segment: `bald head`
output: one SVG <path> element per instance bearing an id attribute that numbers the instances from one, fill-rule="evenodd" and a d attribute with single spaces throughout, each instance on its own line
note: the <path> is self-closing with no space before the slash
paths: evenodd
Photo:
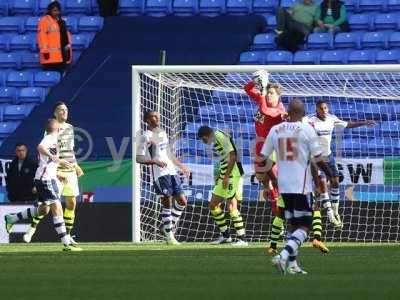
<path id="1" fill-rule="evenodd" d="M 288 114 L 291 122 L 294 122 L 301 121 L 305 114 L 305 109 L 304 102 L 298 99 L 294 99 L 290 101 L 288 109 Z"/>

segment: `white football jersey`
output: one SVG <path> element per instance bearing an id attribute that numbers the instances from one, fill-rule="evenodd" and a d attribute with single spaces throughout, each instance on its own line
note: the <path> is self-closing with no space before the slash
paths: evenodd
<path id="1" fill-rule="evenodd" d="M 261 153 L 268 158 L 274 151 L 277 153 L 278 177 L 278 185 L 280 193 L 307 194 L 313 192 L 312 177 L 310 167 L 310 158 L 322 155 L 322 150 L 318 138 L 314 129 L 309 124 L 302 122 L 286 122 L 273 126 L 263 146 Z"/>
<path id="2" fill-rule="evenodd" d="M 336 129 L 343 129 L 347 127 L 348 123 L 340 119 L 334 115 L 329 114 L 324 121 L 317 117 L 317 115 L 310 115 L 304 118 L 304 121 L 308 122 L 315 130 L 319 138 L 321 146 L 323 150 L 323 156 L 329 156 L 331 153 L 331 144 L 333 131 Z"/>
<path id="3" fill-rule="evenodd" d="M 39 165 L 36 171 L 35 179 L 42 180 L 48 180 L 57 179 L 57 171 L 58 163 L 53 162 L 48 156 L 39 153 Z M 39 145 L 43 146 L 53 155 L 59 156 L 59 152 L 57 140 L 57 135 L 49 134 L 42 139 Z"/>
<path id="4" fill-rule="evenodd" d="M 177 175 L 177 171 L 175 166 L 169 157 L 168 153 L 169 141 L 167 134 L 165 131 L 159 128 L 157 128 L 152 131 L 147 129 L 142 136 L 139 142 L 137 149 L 137 155 L 144 156 L 149 159 L 156 159 L 164 162 L 168 165 L 166 167 L 162 168 L 156 165 L 152 165 L 153 180 L 157 180 L 160 176 L 171 175 Z"/>

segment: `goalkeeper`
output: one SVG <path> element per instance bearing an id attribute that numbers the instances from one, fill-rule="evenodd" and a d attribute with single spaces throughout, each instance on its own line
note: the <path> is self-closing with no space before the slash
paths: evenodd
<path id="1" fill-rule="evenodd" d="M 226 200 L 226 205 L 236 232 L 237 240 L 231 245 L 238 246 L 247 246 L 248 244 L 245 240 L 245 226 L 241 215 L 237 207 L 237 198 L 241 199 L 243 169 L 241 164 L 238 159 L 235 145 L 231 137 L 222 131 L 218 130 L 214 130 L 207 126 L 201 126 L 198 131 L 198 136 L 204 144 L 212 145 L 215 151 L 219 154 L 220 158 L 219 170 L 217 172 L 218 176 L 212 193 L 212 197 L 209 206 L 211 214 L 219 228 L 220 232 L 220 236 L 218 240 L 212 243 L 217 244 L 229 243 L 232 242 L 229 232 L 224 211 L 221 206 Z"/>

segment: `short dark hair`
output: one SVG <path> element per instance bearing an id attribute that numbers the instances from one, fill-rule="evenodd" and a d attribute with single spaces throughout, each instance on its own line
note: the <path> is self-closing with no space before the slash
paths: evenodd
<path id="1" fill-rule="evenodd" d="M 53 111 L 55 112 L 58 107 L 62 105 L 65 105 L 66 107 L 66 103 L 62 101 L 58 101 L 58 103 L 57 101 L 53 107 Z"/>
<path id="2" fill-rule="evenodd" d="M 327 104 L 326 100 L 321 99 L 316 102 L 316 107 L 318 107 L 323 104 Z"/>
<path id="3" fill-rule="evenodd" d="M 50 3 L 47 7 L 47 11 L 50 12 L 52 9 L 57 8 L 61 11 L 61 6 L 60 2 L 56 1 L 54 1 Z"/>
<path id="4" fill-rule="evenodd" d="M 209 136 L 212 132 L 213 134 L 213 130 L 210 127 L 206 126 L 202 126 L 198 129 L 198 133 L 197 134 L 200 139 L 206 136 Z"/>
<path id="5" fill-rule="evenodd" d="M 144 119 L 144 121 L 147 121 L 150 116 L 150 114 L 155 113 L 157 113 L 157 111 L 153 110 L 149 110 L 145 111 L 143 115 Z"/>
<path id="6" fill-rule="evenodd" d="M 25 146 L 27 149 L 27 145 L 25 143 L 19 142 L 17 144 L 16 142 L 15 148 L 22 147 L 20 146 Z"/>

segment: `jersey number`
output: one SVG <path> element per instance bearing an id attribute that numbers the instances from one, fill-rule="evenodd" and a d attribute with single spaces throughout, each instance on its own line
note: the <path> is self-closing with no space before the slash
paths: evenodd
<path id="1" fill-rule="evenodd" d="M 298 139 L 296 138 L 280 138 L 278 139 L 279 153 L 279 160 L 282 161 L 293 161 L 298 159 L 298 147 L 297 149 Z"/>

